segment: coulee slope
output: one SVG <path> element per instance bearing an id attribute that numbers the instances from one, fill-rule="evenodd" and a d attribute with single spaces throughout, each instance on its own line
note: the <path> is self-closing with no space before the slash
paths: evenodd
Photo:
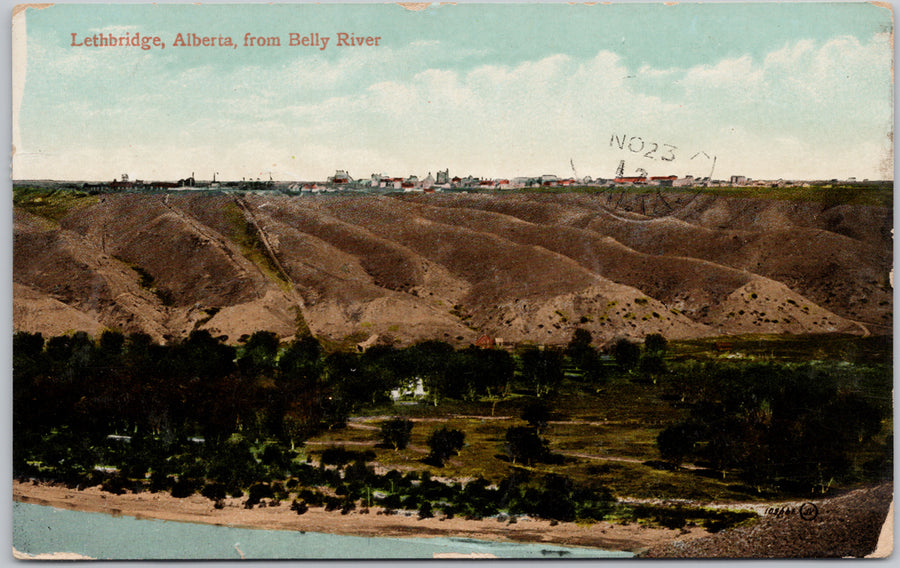
<path id="1" fill-rule="evenodd" d="M 892 324 L 890 208 L 708 196 L 670 196 L 665 215 L 648 216 L 640 197 L 605 194 L 446 194 L 410 196 L 235 194 L 185 192 L 164 194 L 107 194 L 55 218 L 41 217 L 26 206 L 14 208 L 14 329 L 56 334 L 71 330 L 145 332 L 160 341 L 181 337 L 195 329 L 207 329 L 232 341 L 258 330 L 271 330 L 286 338 L 306 331 L 334 341 L 362 341 L 373 336 L 404 343 L 437 338 L 463 346 L 485 333 L 510 343 L 563 344 L 577 326 L 590 330 L 598 342 L 657 333 L 673 338 L 752 333 L 890 333 Z"/>

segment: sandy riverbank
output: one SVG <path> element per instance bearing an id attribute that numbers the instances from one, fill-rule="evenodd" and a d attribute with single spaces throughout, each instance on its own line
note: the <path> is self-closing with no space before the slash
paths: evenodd
<path id="1" fill-rule="evenodd" d="M 147 493 L 116 495 L 100 491 L 96 486 L 81 491 L 63 486 L 13 481 L 13 494 L 16 501 L 46 505 L 67 509 L 127 516 L 248 528 L 317 532 L 334 534 L 379 537 L 456 537 L 601 548 L 607 550 L 638 551 L 674 541 L 688 541 L 710 534 L 700 528 L 677 530 L 645 527 L 634 523 L 625 525 L 602 522 L 586 525 L 523 519 L 513 524 L 492 519 L 473 521 L 457 518 L 443 520 L 439 518 L 419 519 L 415 516 L 379 514 L 381 510 L 373 507 L 367 515 L 356 511 L 343 515 L 338 512 L 326 512 L 321 508 L 312 508 L 301 516 L 291 510 L 288 502 L 276 507 L 244 509 L 241 499 L 226 499 L 224 509 L 215 509 L 211 501 L 199 495 L 177 500 L 166 493 Z"/>

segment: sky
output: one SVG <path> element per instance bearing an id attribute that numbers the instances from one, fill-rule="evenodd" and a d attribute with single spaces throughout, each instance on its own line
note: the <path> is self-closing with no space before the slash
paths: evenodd
<path id="1" fill-rule="evenodd" d="M 623 160 L 626 175 L 746 176 L 756 179 L 891 179 L 893 175 L 892 17 L 889 9 L 869 3 L 555 4 L 434 4 L 417 11 L 393 4 L 184 4 L 58 5 L 14 17 L 13 179 L 111 180 L 127 173 L 132 179 L 175 180 L 194 174 L 199 179 L 323 180 L 341 168 L 357 179 L 377 173 L 403 177 L 449 169 L 451 175 L 491 178 L 543 175 L 610 178 Z M 83 38 L 107 34 L 158 36 L 166 48 L 86 47 Z M 231 38 L 237 47 L 174 46 L 178 34 Z M 338 33 L 378 37 L 378 45 L 338 46 Z M 245 47 L 247 35 L 279 38 L 279 47 Z M 291 34 L 302 37 L 318 34 L 319 46 L 290 46 Z"/>

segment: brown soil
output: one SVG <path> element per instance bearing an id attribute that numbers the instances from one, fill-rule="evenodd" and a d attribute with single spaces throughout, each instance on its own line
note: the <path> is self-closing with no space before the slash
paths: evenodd
<path id="1" fill-rule="evenodd" d="M 702 529 L 678 530 L 651 528 L 636 524 L 622 525 L 603 522 L 587 525 L 524 519 L 512 524 L 491 519 L 478 521 L 461 519 L 419 519 L 414 515 L 384 515 L 379 508 L 372 508 L 367 515 L 356 511 L 346 515 L 314 508 L 299 516 L 284 503 L 276 507 L 244 509 L 240 499 L 226 499 L 224 509 L 215 509 L 211 501 L 198 495 L 178 500 L 165 493 L 147 493 L 116 495 L 102 492 L 96 487 L 80 491 L 59 486 L 13 481 L 13 494 L 16 501 L 46 505 L 60 508 L 117 515 L 248 528 L 318 532 L 335 534 L 380 537 L 424 537 L 447 536 L 492 540 L 543 543 L 567 546 L 594 547 L 609 550 L 639 551 L 674 539 L 689 540 L 709 534 Z"/>
<path id="2" fill-rule="evenodd" d="M 564 344 L 577 326 L 589 330 L 598 343 L 659 332 L 671 339 L 746 333 L 890 333 L 892 320 L 890 211 L 880 208 L 670 194 L 664 199 L 672 214 L 659 217 L 660 197 L 570 194 L 367 196 L 317 196 L 184 194 L 106 195 L 56 222 L 14 211 L 14 329 L 40 331 L 116 329 L 147 332 L 158 340 L 180 337 L 199 327 L 234 340 L 264 328 L 288 338 L 306 324 L 318 337 L 358 343 L 373 336 L 403 344 L 436 338 L 465 346 L 484 332 L 510 343 Z M 248 254 L 247 244 L 238 242 L 240 225 L 259 231 L 260 246 Z"/>

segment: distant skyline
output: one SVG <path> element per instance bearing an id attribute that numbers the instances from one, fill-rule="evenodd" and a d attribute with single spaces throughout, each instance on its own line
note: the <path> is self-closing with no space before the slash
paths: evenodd
<path id="1" fill-rule="evenodd" d="M 231 179 L 324 180 L 339 168 L 359 179 L 376 172 L 401 177 L 449 169 L 452 175 L 494 178 L 542 175 L 612 177 L 621 159 L 627 174 L 708 176 L 715 158 L 715 178 L 742 175 L 756 179 L 892 179 L 893 173 L 892 19 L 889 9 L 869 3 L 628 4 L 525 4 L 431 5 L 415 12 L 394 4 L 203 4 L 57 5 L 14 17 L 13 178 L 110 180 L 126 173 L 134 179 L 173 180 L 186 177 Z M 166 48 L 88 47 L 83 43 L 93 35 L 134 36 L 158 36 Z M 232 38 L 237 47 L 176 47 L 173 40 L 190 35 Z M 244 47 L 244 35 L 280 38 L 281 47 Z M 338 32 L 374 39 L 351 47 L 338 45 Z M 311 45 L 289 46 L 291 34 Z"/>

